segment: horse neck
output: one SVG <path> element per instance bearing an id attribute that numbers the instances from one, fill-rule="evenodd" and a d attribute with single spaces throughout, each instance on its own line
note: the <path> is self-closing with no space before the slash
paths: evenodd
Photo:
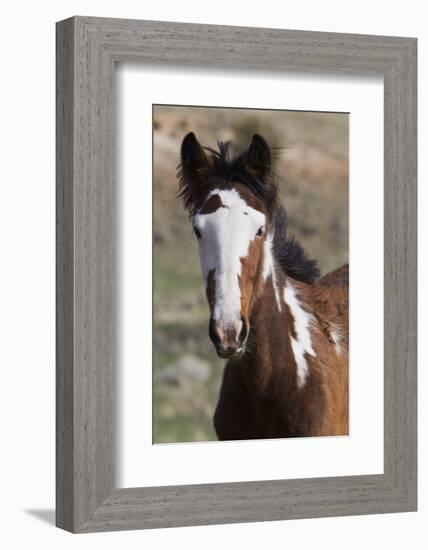
<path id="1" fill-rule="evenodd" d="M 293 390 L 300 387 L 304 384 L 307 374 L 308 365 L 305 359 L 305 353 L 311 352 L 310 327 L 311 322 L 314 318 L 308 304 L 311 291 L 310 286 L 287 277 L 279 266 L 274 266 L 264 282 L 263 289 L 254 305 L 250 321 L 251 328 L 248 340 L 251 347 L 250 354 L 259 387 L 262 392 L 266 391 L 270 385 L 277 386 L 279 381 Z"/>

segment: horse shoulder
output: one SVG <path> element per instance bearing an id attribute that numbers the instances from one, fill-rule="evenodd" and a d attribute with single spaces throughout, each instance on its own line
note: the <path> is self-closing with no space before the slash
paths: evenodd
<path id="1" fill-rule="evenodd" d="M 316 283 L 312 288 L 312 296 L 311 305 L 320 328 L 327 339 L 334 347 L 338 355 L 346 355 L 348 351 L 349 341 L 349 289 L 344 279 L 337 278 L 335 274 L 337 272 L 332 272 L 333 278 L 337 281 L 336 285 L 331 284 L 327 285 L 322 282 Z M 330 274 L 326 276 L 328 281 L 332 281 Z"/>
<path id="2" fill-rule="evenodd" d="M 323 381 L 322 385 L 325 396 L 325 412 L 319 435 L 348 435 L 349 383 L 348 355 L 349 343 L 349 314 L 347 272 L 347 267 L 335 271 L 323 278 L 329 283 L 318 282 L 311 287 L 311 304 L 317 324 L 313 330 L 314 346 L 317 358 L 312 361 L 312 367 L 319 375 Z"/>

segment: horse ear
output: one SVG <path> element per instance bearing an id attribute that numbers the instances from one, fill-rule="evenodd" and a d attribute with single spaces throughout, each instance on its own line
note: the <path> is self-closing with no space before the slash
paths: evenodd
<path id="1" fill-rule="evenodd" d="M 181 169 L 186 183 L 192 186 L 199 183 L 208 176 L 212 163 L 208 157 L 192 131 L 184 137 L 181 147 Z"/>
<path id="2" fill-rule="evenodd" d="M 271 169 L 271 154 L 269 146 L 264 138 L 258 134 L 254 134 L 248 149 L 244 155 L 244 164 L 246 169 L 257 177 L 262 180 L 268 175 Z"/>

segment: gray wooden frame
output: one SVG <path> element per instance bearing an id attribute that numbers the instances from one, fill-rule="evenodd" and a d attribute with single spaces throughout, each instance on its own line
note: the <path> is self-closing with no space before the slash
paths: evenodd
<path id="1" fill-rule="evenodd" d="M 98 18 L 76 17 L 57 23 L 57 448 L 57 526 L 73 532 L 84 532 L 362 514 L 411 511 L 417 508 L 416 273 L 416 38 L 340 34 Z M 115 62 L 198 66 L 252 70 L 255 75 L 265 71 L 331 72 L 356 75 L 380 75 L 384 78 L 385 292 L 384 474 L 378 475 L 183 486 L 117 489 L 114 485 L 115 434 L 114 430 L 115 296 L 115 217 L 113 100 Z"/>

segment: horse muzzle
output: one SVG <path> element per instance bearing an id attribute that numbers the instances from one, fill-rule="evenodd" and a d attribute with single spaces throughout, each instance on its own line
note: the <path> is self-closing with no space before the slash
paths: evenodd
<path id="1" fill-rule="evenodd" d="M 218 356 L 224 359 L 228 359 L 236 355 L 241 352 L 245 344 L 248 334 L 248 326 L 242 315 L 240 319 L 233 323 L 229 322 L 225 323 L 219 320 L 210 319 L 209 330 L 210 337 L 216 349 Z"/>

